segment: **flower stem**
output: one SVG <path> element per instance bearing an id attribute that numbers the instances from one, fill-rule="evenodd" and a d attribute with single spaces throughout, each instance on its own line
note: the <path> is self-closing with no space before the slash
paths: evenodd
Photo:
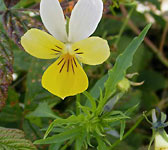
<path id="1" fill-rule="evenodd" d="M 77 95 L 76 96 L 76 115 L 79 115 L 80 114 L 80 110 L 79 106 L 80 102 L 80 94 L 79 94 Z"/>

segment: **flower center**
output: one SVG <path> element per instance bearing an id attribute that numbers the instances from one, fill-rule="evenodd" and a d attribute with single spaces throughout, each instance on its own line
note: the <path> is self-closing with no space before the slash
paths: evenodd
<path id="1" fill-rule="evenodd" d="M 65 68 L 66 72 L 73 72 L 73 74 L 75 74 L 75 70 L 78 66 L 77 62 L 75 61 L 77 61 L 76 58 L 68 53 L 67 53 L 63 55 L 62 56 L 59 61 L 57 65 L 61 67 L 60 68 L 59 73 L 61 73 Z"/>
<path id="2" fill-rule="evenodd" d="M 59 73 L 62 73 L 64 71 L 69 72 L 73 72 L 74 75 L 75 73 L 76 68 L 78 68 L 78 65 L 77 60 L 80 56 L 84 54 L 84 52 L 79 48 L 72 48 L 72 44 L 68 43 L 67 43 L 63 46 L 65 47 L 61 47 L 57 45 L 56 44 L 54 48 L 51 48 L 51 50 L 55 52 L 54 54 L 59 56 L 59 60 L 57 65 L 59 66 Z M 52 54 L 53 56 L 53 53 Z"/>
<path id="3" fill-rule="evenodd" d="M 65 54 L 74 55 L 75 53 L 73 49 L 72 50 L 72 45 L 69 43 L 65 44 L 65 46 L 63 52 Z"/>

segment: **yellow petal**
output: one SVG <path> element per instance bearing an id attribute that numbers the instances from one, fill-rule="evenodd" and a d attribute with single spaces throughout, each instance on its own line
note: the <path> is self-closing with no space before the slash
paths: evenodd
<path id="1" fill-rule="evenodd" d="M 86 90 L 88 87 L 88 80 L 87 76 L 82 68 L 78 62 L 75 57 L 68 54 L 66 54 L 61 57 L 47 69 L 43 75 L 42 80 L 42 86 L 50 92 L 57 96 L 61 97 L 63 99 L 68 96 L 72 96 L 82 92 Z"/>
<path id="2" fill-rule="evenodd" d="M 83 63 L 93 65 L 95 65 L 103 63 L 109 57 L 110 53 L 110 50 L 107 41 L 101 38 L 97 37 L 91 37 L 84 40 L 77 42 L 72 45 L 72 49 L 74 50 L 76 54 L 78 59 Z"/>
<path id="3" fill-rule="evenodd" d="M 60 53 L 64 47 L 64 44 L 61 42 L 57 40 L 52 36 L 45 32 L 37 29 L 29 29 L 31 30 L 27 31 L 21 39 L 21 43 L 25 50 L 27 52 L 33 56 L 38 58 L 45 59 L 50 59 L 58 57 L 60 54 Z"/>

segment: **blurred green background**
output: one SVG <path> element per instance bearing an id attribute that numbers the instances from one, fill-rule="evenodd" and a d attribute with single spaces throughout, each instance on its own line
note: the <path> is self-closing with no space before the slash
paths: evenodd
<path id="1" fill-rule="evenodd" d="M 90 85 L 88 91 L 93 90 L 97 81 L 107 74 L 108 70 L 113 67 L 117 56 L 123 51 L 134 37 L 139 34 L 146 24 L 151 23 L 153 24 L 145 40 L 136 53 L 132 67 L 128 70 L 127 74 L 139 73 L 131 79 L 132 86 L 124 97 L 116 104 L 114 109 L 123 111 L 139 103 L 138 107 L 126 125 L 126 131 L 130 129 L 134 124 L 143 111 L 148 111 L 158 106 L 162 112 L 168 113 L 168 33 L 168 0 L 141 0 L 137 1 L 131 0 L 104 0 L 104 15 L 94 35 L 99 36 L 108 40 L 111 50 L 111 56 L 104 64 L 96 66 L 90 66 L 84 65 L 84 68 L 89 78 Z M 41 78 L 44 71 L 53 61 L 49 60 L 42 60 L 34 58 L 25 52 L 20 45 L 20 38 L 29 28 L 37 28 L 45 30 L 40 19 L 39 12 L 39 0 L 0 0 L 0 112 L 0 127 L 20 129 L 24 131 L 26 139 L 32 141 L 43 138 L 44 132 L 40 129 L 48 127 L 55 115 L 61 116 L 66 118 L 72 114 L 75 109 L 75 97 L 67 97 L 64 102 L 41 87 Z M 141 123 L 128 137 L 115 147 L 116 150 L 120 149 L 129 150 L 145 150 L 151 138 L 151 130 L 149 125 L 144 119 Z M 72 8 L 76 1 L 61 0 L 61 4 L 68 17 Z M 55 144 L 48 146 L 38 146 L 38 150 L 56 150 Z M 114 140 L 117 139 L 118 132 L 116 129 Z M 73 146 L 65 148 L 68 150 L 73 149 Z M 138 84 L 144 81 L 144 84 Z"/>

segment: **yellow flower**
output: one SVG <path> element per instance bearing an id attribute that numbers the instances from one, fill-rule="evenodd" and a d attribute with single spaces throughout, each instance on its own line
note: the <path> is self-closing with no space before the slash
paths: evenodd
<path id="1" fill-rule="evenodd" d="M 41 18 L 45 26 L 50 33 L 49 34 L 37 29 L 30 29 L 21 39 L 21 43 L 25 50 L 30 54 L 35 57 L 43 59 L 48 59 L 57 58 L 57 60 L 47 69 L 43 75 L 42 80 L 42 86 L 50 92 L 64 99 L 65 97 L 75 95 L 84 91 L 88 88 L 88 79 L 86 74 L 81 66 L 81 63 L 92 65 L 96 65 L 102 63 L 109 57 L 110 53 L 109 47 L 107 41 L 102 39 L 98 37 L 93 37 L 87 38 L 96 30 L 97 26 L 101 19 L 103 11 L 103 4 L 102 0 L 79 0 L 72 11 L 72 13 L 69 21 L 69 25 L 68 29 L 69 33 L 67 35 L 66 28 L 66 21 L 64 16 L 63 11 L 58 0 L 41 0 L 40 7 L 40 12 Z M 52 34 L 53 36 L 49 35 Z"/>
<path id="2" fill-rule="evenodd" d="M 159 134 L 158 133 L 155 137 L 155 150 L 168 150 L 168 142 Z M 167 137 L 168 137 L 168 136 L 167 135 Z"/>

